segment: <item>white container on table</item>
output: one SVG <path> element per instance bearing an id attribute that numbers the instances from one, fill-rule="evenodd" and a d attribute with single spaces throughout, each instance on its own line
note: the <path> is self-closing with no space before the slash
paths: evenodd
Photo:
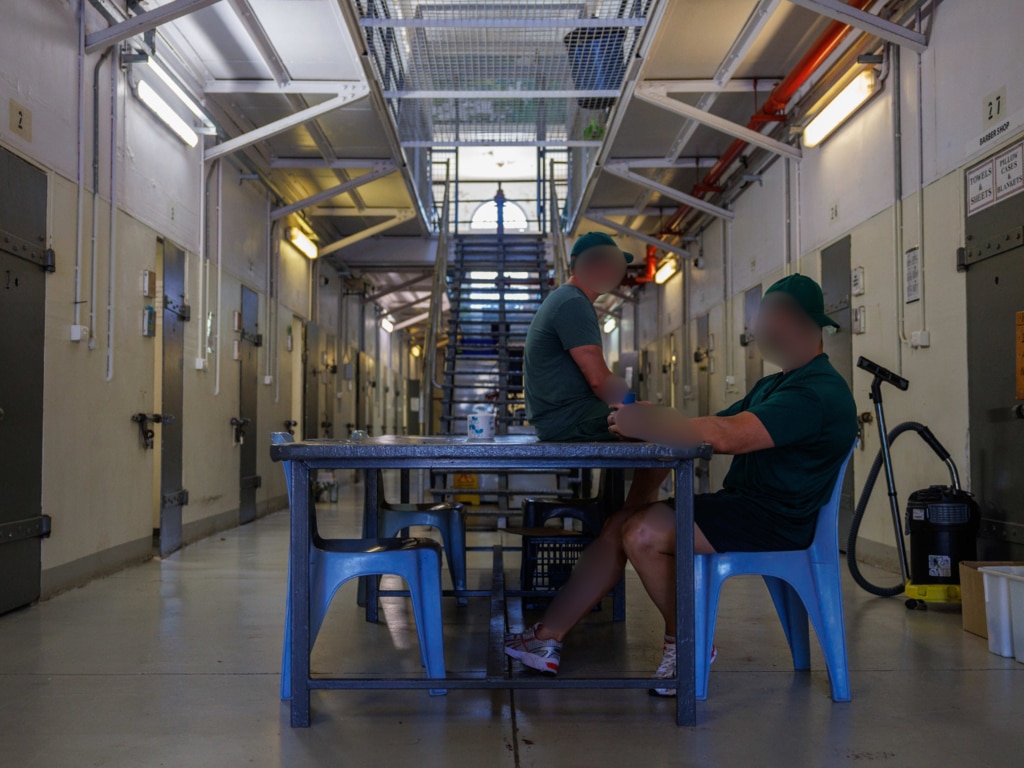
<path id="1" fill-rule="evenodd" d="M 987 625 L 990 652 L 1005 657 L 1015 657 L 1017 661 L 1024 663 L 1024 566 L 990 566 L 979 568 L 983 575 L 984 581 Z"/>
<path id="2" fill-rule="evenodd" d="M 473 410 L 467 417 L 467 434 L 470 439 L 493 439 L 495 435 L 496 410 L 491 406 L 479 404 L 474 406 Z"/>

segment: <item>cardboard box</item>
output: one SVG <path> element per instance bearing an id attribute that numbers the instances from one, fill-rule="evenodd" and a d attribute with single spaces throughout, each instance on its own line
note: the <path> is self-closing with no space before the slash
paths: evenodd
<path id="1" fill-rule="evenodd" d="M 959 566 L 962 606 L 962 622 L 964 630 L 984 638 L 988 639 L 985 596 L 983 575 L 977 568 L 985 566 L 1024 565 L 1024 562 L 1014 561 L 962 561 Z"/>

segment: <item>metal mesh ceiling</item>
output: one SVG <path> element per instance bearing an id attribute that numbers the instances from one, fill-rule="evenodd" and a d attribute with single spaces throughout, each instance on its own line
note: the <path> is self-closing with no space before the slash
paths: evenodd
<path id="1" fill-rule="evenodd" d="M 578 109 L 608 109 L 620 93 L 626 64 L 645 25 L 652 0 L 591 0 L 583 3 L 560 0 L 528 0 L 471 3 L 442 0 L 359 0 L 356 5 L 375 71 L 405 144 L 430 146 L 481 143 L 512 144 L 524 143 L 559 144 L 582 137 L 570 136 L 567 127 Z"/>

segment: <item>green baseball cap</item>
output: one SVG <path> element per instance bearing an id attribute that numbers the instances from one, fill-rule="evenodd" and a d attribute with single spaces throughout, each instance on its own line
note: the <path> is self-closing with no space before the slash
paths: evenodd
<path id="1" fill-rule="evenodd" d="M 585 251 L 595 247 L 605 247 L 610 246 L 620 251 L 628 264 L 634 262 L 634 255 L 620 250 L 611 235 L 601 232 L 591 232 L 581 235 L 574 243 L 570 255 L 572 261 Z"/>
<path id="2" fill-rule="evenodd" d="M 825 313 L 823 294 L 819 284 L 809 277 L 799 274 L 792 274 L 777 281 L 765 291 L 765 296 L 775 293 L 783 293 L 792 298 L 799 307 L 821 327 L 829 326 L 839 329 L 839 324 Z"/>

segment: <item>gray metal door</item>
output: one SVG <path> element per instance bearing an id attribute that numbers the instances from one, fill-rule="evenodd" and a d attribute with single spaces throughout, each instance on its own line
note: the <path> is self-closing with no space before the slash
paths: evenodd
<path id="1" fill-rule="evenodd" d="M 321 358 L 324 362 L 322 366 L 321 381 L 320 426 L 321 437 L 330 439 L 334 437 L 335 406 L 336 400 L 337 349 L 336 338 L 333 334 L 322 334 L 323 342 L 321 353 Z"/>
<path id="2" fill-rule="evenodd" d="M 41 502 L 42 461 L 45 270 L 52 267 L 51 255 L 46 249 L 47 175 L 7 151 L 0 150 L 0 614 L 35 601 L 40 596 L 41 538 L 49 529 L 49 519 L 43 516 Z"/>
<path id="3" fill-rule="evenodd" d="M 824 350 L 833 366 L 843 377 L 852 390 L 853 367 L 851 292 L 851 238 L 847 236 L 823 250 L 821 257 L 821 281 L 826 312 L 841 325 L 840 331 L 834 333 L 825 328 L 824 336 Z M 845 550 L 854 509 L 854 480 L 853 471 L 845 475 L 841 499 L 839 523 L 839 538 L 841 549 Z"/>
<path id="4" fill-rule="evenodd" d="M 711 344 L 709 314 L 699 315 L 696 322 L 697 347 L 694 354 L 694 361 L 697 367 L 697 388 L 698 416 L 710 416 L 710 348 Z M 701 493 L 707 493 L 710 489 L 710 462 L 702 459 L 695 462 L 695 472 L 697 491 Z"/>
<path id="5" fill-rule="evenodd" d="M 304 435 L 310 439 L 330 436 L 326 431 L 333 428 L 333 402 L 328 397 L 327 388 L 332 385 L 333 377 L 328 375 L 332 363 L 328 358 L 327 344 L 328 334 L 323 334 L 316 323 L 307 323 L 305 329 L 304 364 L 305 377 L 304 382 Z M 325 417 L 325 410 L 329 406 L 332 414 L 329 419 Z"/>
<path id="6" fill-rule="evenodd" d="M 162 244 L 163 254 L 163 282 L 164 288 L 162 348 L 162 412 L 160 424 L 161 454 L 160 518 L 158 535 L 160 556 L 165 556 L 180 548 L 182 540 L 182 506 L 188 503 L 188 495 L 182 484 L 182 464 L 183 452 L 182 429 L 185 321 L 189 318 L 189 308 L 185 305 L 184 266 L 185 254 L 183 250 L 165 239 Z"/>
<path id="7" fill-rule="evenodd" d="M 748 392 L 758 380 L 763 377 L 763 360 L 754 339 L 753 333 L 762 298 L 762 286 L 758 285 L 747 290 L 744 295 L 744 328 L 741 342 L 744 348 L 745 374 L 745 385 Z"/>
<path id="8" fill-rule="evenodd" d="M 262 342 L 258 324 L 258 294 L 243 285 L 241 292 L 240 370 L 239 409 L 238 423 L 236 427 L 236 438 L 239 444 L 240 476 L 239 523 L 244 524 L 250 522 L 256 518 L 256 492 L 262 482 L 257 472 L 258 426 L 257 415 L 258 383 L 258 348 Z"/>
<path id="9" fill-rule="evenodd" d="M 984 559 L 1024 560 L 1024 472 L 1020 472 L 1024 448 L 1024 194 L 1018 194 L 968 217 L 966 231 L 967 349 L 968 363 L 971 487 L 982 508 L 982 532 L 979 555 Z"/>

